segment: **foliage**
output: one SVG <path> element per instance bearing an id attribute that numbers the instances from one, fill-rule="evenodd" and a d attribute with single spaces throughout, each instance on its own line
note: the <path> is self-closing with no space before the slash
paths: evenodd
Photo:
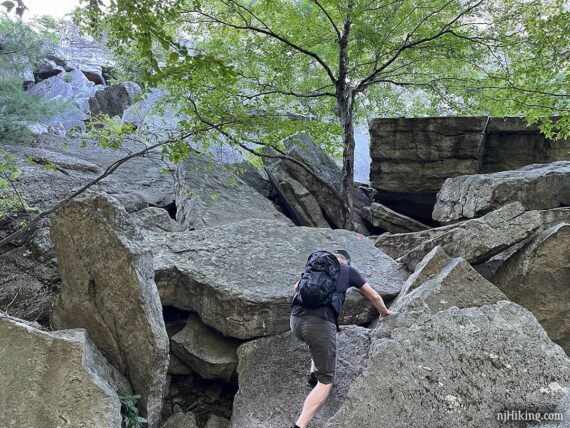
<path id="1" fill-rule="evenodd" d="M 123 428 L 139 428 L 143 426 L 147 421 L 147 420 L 139 415 L 139 411 L 136 405 L 137 401 L 140 399 L 140 395 L 131 395 L 125 391 L 119 391 L 119 399 L 121 403 L 121 412 L 123 416 Z"/>

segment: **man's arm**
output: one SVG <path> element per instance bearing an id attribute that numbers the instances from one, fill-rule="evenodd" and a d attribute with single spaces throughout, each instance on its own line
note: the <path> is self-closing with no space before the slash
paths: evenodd
<path id="1" fill-rule="evenodd" d="M 295 292 L 299 289 L 298 288 L 299 281 L 298 281 L 294 284 L 293 289 Z"/>
<path id="2" fill-rule="evenodd" d="M 387 309 L 381 296 L 366 282 L 365 284 L 358 288 L 359 292 L 371 302 L 378 311 L 382 318 L 391 315 L 395 313 Z"/>

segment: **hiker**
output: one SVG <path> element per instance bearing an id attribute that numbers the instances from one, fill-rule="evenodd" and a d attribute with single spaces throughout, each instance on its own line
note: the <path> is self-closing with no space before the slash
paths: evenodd
<path id="1" fill-rule="evenodd" d="M 301 301 L 299 286 L 299 281 L 294 285 L 295 295 L 292 306 L 290 324 L 294 335 L 300 340 L 307 343 L 312 357 L 310 372 L 307 380 L 309 385 L 313 388 L 305 400 L 302 412 L 293 428 L 306 428 L 317 412 L 327 400 L 333 385 L 336 362 L 336 334 L 341 331 L 338 325 L 338 317 L 341 312 L 346 292 L 351 287 L 357 288 L 362 295 L 370 300 L 378 311 L 382 319 L 395 313 L 387 309 L 381 296 L 375 291 L 355 268 L 351 266 L 351 257 L 347 250 L 339 249 L 332 253 L 324 252 L 314 253 L 310 256 L 301 281 L 307 275 L 312 275 L 310 265 L 318 256 L 323 258 L 318 261 L 330 265 L 326 268 L 335 276 L 335 288 L 329 299 L 330 303 L 317 306 L 313 302 L 308 306 Z M 313 281 L 322 281 L 319 276 L 315 276 Z M 305 291 L 305 296 L 310 297 Z"/>

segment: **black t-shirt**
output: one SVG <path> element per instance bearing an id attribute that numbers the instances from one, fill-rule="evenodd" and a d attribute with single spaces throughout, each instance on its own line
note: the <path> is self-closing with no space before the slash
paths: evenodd
<path id="1" fill-rule="evenodd" d="M 347 291 L 350 287 L 360 288 L 367 282 L 358 271 L 353 267 L 349 265 L 342 265 L 341 263 L 339 274 L 337 278 L 336 289 L 338 293 L 342 293 L 342 297 L 344 302 L 344 297 Z M 330 321 L 335 323 L 335 313 L 333 309 L 330 305 L 315 307 L 306 307 L 295 301 L 294 301 L 291 312 L 291 315 L 300 317 L 305 316 L 316 316 Z"/>

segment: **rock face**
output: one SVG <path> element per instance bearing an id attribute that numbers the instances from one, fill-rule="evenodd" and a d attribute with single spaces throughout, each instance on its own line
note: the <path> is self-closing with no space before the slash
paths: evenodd
<path id="1" fill-rule="evenodd" d="M 477 217 L 490 211 L 512 202 L 519 201 L 529 210 L 536 209 L 547 209 L 570 205 L 570 161 L 560 161 L 547 164 L 534 164 L 516 170 L 499 172 L 490 174 L 470 175 L 457 177 L 446 180 L 439 193 L 433 213 L 433 218 L 443 223 L 452 222 L 460 219 Z"/>
<path id="2" fill-rule="evenodd" d="M 402 214 L 396 212 L 378 203 L 373 203 L 368 207 L 364 207 L 362 211 L 363 218 L 376 227 L 392 233 L 400 233 L 415 232 L 429 229 L 429 226 Z"/>
<path id="3" fill-rule="evenodd" d="M 192 230 L 218 226 L 252 218 L 280 220 L 285 223 L 290 223 L 290 220 L 277 210 L 269 200 L 265 198 L 238 177 L 218 166 L 212 165 L 204 158 L 200 159 L 191 157 L 177 169 L 178 184 L 176 192 L 177 220 L 187 229 Z"/>
<path id="4" fill-rule="evenodd" d="M 493 281 L 507 296 L 511 300 L 523 306 L 532 312 L 547 332 L 550 338 L 564 348 L 565 352 L 570 355 L 570 326 L 566 321 L 570 313 L 570 223 L 563 223 L 539 233 L 528 243 L 507 260 L 499 269 Z"/>
<path id="5" fill-rule="evenodd" d="M 345 248 L 352 254 L 354 265 L 380 294 L 387 298 L 396 296 L 407 276 L 402 266 L 376 249 L 371 241 L 354 232 L 289 226 L 281 222 L 255 219 L 215 228 L 183 233 L 162 233 L 150 230 L 144 231 L 147 248 L 152 248 L 155 258 L 156 279 L 163 305 L 169 305 L 198 313 L 202 321 L 227 336 L 244 339 L 280 333 L 289 329 L 289 318 L 293 284 L 298 280 L 309 254 L 317 250 Z M 372 320 L 378 313 L 354 290 L 347 294 L 342 323 L 362 323 Z"/>
<path id="6" fill-rule="evenodd" d="M 198 428 L 194 415 L 190 412 L 185 413 L 177 413 L 172 416 L 163 424 L 161 428 Z"/>
<path id="7" fill-rule="evenodd" d="M 283 195 L 291 206 L 296 207 L 299 211 L 297 218 L 301 225 L 322 227 L 326 224 L 335 228 L 342 224 L 338 196 L 296 163 L 283 160 L 272 160 L 266 162 L 267 172 L 274 176 L 278 185 L 284 188 Z M 313 142 L 307 134 L 301 133 L 286 139 L 284 143 L 289 156 L 303 162 L 311 168 L 320 179 L 338 189 L 340 188 L 341 176 L 341 170 L 329 156 Z M 362 224 L 358 214 L 359 210 L 368 204 L 368 198 L 360 189 L 355 188 L 353 198 L 357 214 L 355 220 L 361 232 L 365 234 L 366 228 Z"/>
<path id="8" fill-rule="evenodd" d="M 389 308 L 398 312 L 403 306 L 410 305 L 422 306 L 426 304 L 432 313 L 455 306 L 459 308 L 476 307 L 495 303 L 501 300 L 507 300 L 506 296 L 496 287 L 477 273 L 466 261 L 460 258 L 448 258 L 440 247 L 436 247 L 422 261 L 414 273 L 405 284 L 399 297 Z"/>
<path id="9" fill-rule="evenodd" d="M 123 83 L 113 85 L 95 93 L 93 97 L 89 99 L 89 108 L 92 115 L 105 114 L 112 117 L 117 115 L 122 116 L 127 107 L 134 103 L 136 95 L 141 92 L 141 88 L 135 82 L 121 82 Z"/>
<path id="10" fill-rule="evenodd" d="M 237 349 L 239 342 L 225 337 L 215 330 L 202 323 L 198 316 L 194 314 L 190 316 L 184 329 L 172 337 L 172 349 L 175 354 L 202 377 L 206 379 L 218 379 L 229 381 L 235 370 L 237 365 Z"/>
<path id="11" fill-rule="evenodd" d="M 354 382 L 341 408 L 326 426 L 331 427 L 352 426 L 355 420 L 360 427 L 376 427 L 381 426 L 422 428 L 427 426 L 468 427 L 498 426 L 497 414 L 509 409 L 524 409 L 530 411 L 553 411 L 564 393 L 564 387 L 570 385 L 570 361 L 559 346 L 553 344 L 530 312 L 511 302 L 501 301 L 493 305 L 487 305 L 477 308 L 450 308 L 426 317 L 425 311 L 415 318 L 402 313 L 377 328 L 371 346 L 370 356 L 365 370 Z"/>
<path id="12" fill-rule="evenodd" d="M 442 234 L 420 244 L 398 260 L 405 264 L 412 271 L 423 257 L 435 247 L 439 245 L 449 254 L 456 257 L 461 257 L 473 264 L 481 263 L 510 246 L 528 237 L 541 226 L 541 219 L 537 211 L 524 211 L 524 207 L 520 203 L 515 202 L 492 212 L 479 219 L 474 219 L 463 223 L 457 227 L 447 230 Z"/>
<path id="13" fill-rule="evenodd" d="M 306 396 L 310 391 L 306 379 L 310 365 L 310 354 L 306 345 L 288 332 L 280 335 L 254 340 L 241 345 L 238 351 L 239 363 L 238 367 L 239 389 L 234 401 L 234 406 L 231 423 L 233 427 L 261 427 L 274 428 L 291 426 L 300 413 Z M 310 426 L 323 426 L 342 404 L 351 385 L 361 372 L 365 364 L 369 343 L 369 330 L 359 327 L 351 326 L 343 329 L 342 333 L 337 336 L 337 365 L 333 392 Z M 343 426 L 354 426 L 354 421 L 359 421 L 359 425 L 362 418 L 355 418 L 352 423 Z"/>
<path id="14" fill-rule="evenodd" d="M 168 340 L 162 316 L 162 310 L 154 278 L 152 256 L 142 245 L 142 239 L 130 220 L 126 211 L 114 200 L 101 194 L 69 203 L 53 215 L 51 233 L 58 259 L 63 286 L 54 306 L 52 321 L 57 328 L 85 328 L 96 345 L 113 365 L 129 377 L 135 392 L 141 396 L 143 410 L 151 426 L 156 426 L 160 418 L 168 361 Z"/>
<path id="15" fill-rule="evenodd" d="M 570 140 L 551 142 L 545 139 L 536 127 L 528 127 L 522 118 L 490 118 L 488 122 L 486 117 L 440 117 L 415 119 L 373 119 L 370 125 L 370 151 L 372 159 L 370 177 L 372 187 L 379 190 L 377 200 L 397 211 L 425 221 L 430 221 L 436 195 L 447 178 L 468 174 L 488 173 L 516 169 L 529 164 L 569 160 Z"/>
<path id="16" fill-rule="evenodd" d="M 69 330 L 53 332 L 42 331 L 20 320 L 8 317 L 0 311 L 0 425 L 4 427 L 53 427 L 65 425 L 77 427 L 84 426 L 120 427 L 122 419 L 121 414 L 121 406 L 116 391 L 126 385 L 89 339 L 84 330 Z"/>

